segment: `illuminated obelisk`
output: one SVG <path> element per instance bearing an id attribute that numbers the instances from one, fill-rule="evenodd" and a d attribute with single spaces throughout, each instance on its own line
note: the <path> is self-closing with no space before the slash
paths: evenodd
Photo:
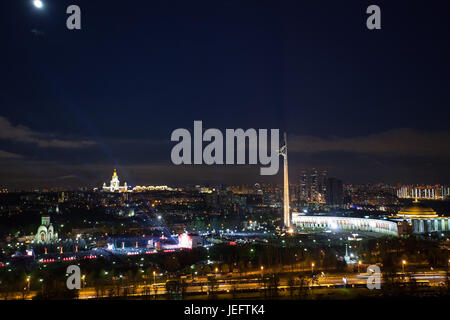
<path id="1" fill-rule="evenodd" d="M 288 169 L 287 146 L 287 136 L 285 131 L 284 134 L 284 144 L 281 148 L 280 150 L 280 154 L 283 155 L 284 159 L 284 183 L 283 204 L 284 222 L 284 226 L 286 231 L 290 232 L 292 231 L 291 226 L 291 219 L 289 207 L 289 194 L 288 173 Z"/>

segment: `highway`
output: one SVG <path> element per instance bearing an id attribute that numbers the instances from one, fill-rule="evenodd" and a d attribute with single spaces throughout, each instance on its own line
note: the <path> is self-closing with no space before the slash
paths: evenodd
<path id="1" fill-rule="evenodd" d="M 160 280 L 153 284 L 141 284 L 134 286 L 113 286 L 105 287 L 102 295 L 97 296 L 97 292 L 94 287 L 88 287 L 82 288 L 79 292 L 79 299 L 84 299 L 107 298 L 116 293 L 119 287 L 122 297 L 124 290 L 128 290 L 127 297 L 159 296 L 166 294 L 166 280 Z M 214 291 L 223 293 L 237 291 L 257 291 L 265 288 L 261 280 L 262 271 L 253 271 L 245 274 L 245 278 L 241 278 L 235 273 L 231 278 L 227 275 L 223 274 L 213 274 L 217 281 Z M 312 282 L 310 277 L 305 278 L 304 287 L 319 288 L 354 287 L 365 287 L 367 283 L 368 274 L 352 273 L 326 274 L 318 273 L 316 281 Z M 436 286 L 445 284 L 446 278 L 446 271 L 433 271 L 416 273 L 412 276 L 418 283 L 429 286 Z M 186 284 L 185 293 L 190 294 L 207 294 L 209 289 L 207 276 L 199 276 L 192 279 L 187 279 Z M 279 281 L 278 290 L 289 290 L 289 276 L 283 275 Z M 24 295 L 20 292 L 11 294 L 8 299 L 22 300 Z M 38 293 L 36 291 L 32 291 L 26 294 L 25 299 L 30 299 Z M 299 285 L 298 279 L 294 286 L 297 289 Z M 383 279 L 381 276 L 381 286 L 383 286 Z M 399 272 L 398 276 L 403 275 Z"/>
<path id="2" fill-rule="evenodd" d="M 345 283 L 347 287 L 357 286 L 360 287 L 365 287 L 367 283 L 367 279 L 368 275 L 364 274 L 356 274 L 343 273 L 330 275 L 319 276 L 317 282 L 312 283 L 308 277 L 305 286 L 314 288 L 325 287 L 344 287 Z M 261 280 L 261 273 L 259 276 L 249 277 L 245 279 L 225 279 L 220 275 L 216 275 L 217 283 L 214 291 L 218 292 L 247 291 L 264 289 Z M 416 273 L 414 277 L 416 281 L 426 285 L 435 286 L 444 284 L 446 279 L 446 271 L 435 271 L 429 272 Z M 140 285 L 136 286 L 134 294 L 128 294 L 128 296 L 145 296 L 147 287 L 147 295 L 162 295 L 167 293 L 165 285 L 165 282 L 158 282 L 153 285 Z M 186 281 L 187 286 L 185 290 L 186 294 L 199 294 L 208 292 L 208 281 L 206 277 L 196 277 L 194 281 L 190 280 Z M 96 291 L 92 288 L 85 288 L 80 290 L 79 299 L 87 299 L 96 298 Z M 290 288 L 287 276 L 280 279 L 278 289 L 285 290 Z M 383 280 L 381 277 L 381 285 L 383 285 Z M 108 297 L 106 293 L 103 297 Z"/>

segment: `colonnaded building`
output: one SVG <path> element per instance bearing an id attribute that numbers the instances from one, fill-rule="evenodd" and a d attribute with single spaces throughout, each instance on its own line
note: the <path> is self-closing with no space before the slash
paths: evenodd
<path id="1" fill-rule="evenodd" d="M 355 218 L 351 217 L 316 216 L 304 216 L 299 214 L 293 213 L 292 222 L 298 231 L 315 232 L 343 232 L 347 231 L 351 232 L 362 231 L 372 232 L 386 235 L 397 236 L 398 234 L 398 228 L 396 222 L 378 219 Z"/>
<path id="2" fill-rule="evenodd" d="M 353 232 L 362 231 L 377 234 L 394 236 L 410 234 L 422 234 L 434 232 L 450 232 L 450 217 L 441 217 L 432 209 L 421 205 L 416 199 L 412 206 L 406 207 L 399 210 L 397 214 L 386 219 L 374 219 L 347 217 L 325 216 L 307 216 L 297 213 L 292 213 L 292 224 L 299 232 L 344 232 L 348 231 Z"/>

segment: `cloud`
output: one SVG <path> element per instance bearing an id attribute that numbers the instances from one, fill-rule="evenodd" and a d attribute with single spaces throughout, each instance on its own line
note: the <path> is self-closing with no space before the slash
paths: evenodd
<path id="1" fill-rule="evenodd" d="M 0 159 L 18 159 L 22 158 L 22 156 L 18 154 L 8 152 L 0 150 Z"/>
<path id="2" fill-rule="evenodd" d="M 329 137 L 325 138 L 310 136 L 292 136 L 288 142 L 289 151 L 293 152 L 314 153 L 336 151 L 365 154 L 391 155 L 402 156 L 450 156 L 450 147 L 448 142 L 450 141 L 450 132 L 425 132 L 408 129 L 395 129 L 371 135 L 348 138 L 342 137 Z"/>
<path id="3" fill-rule="evenodd" d="M 64 140 L 55 138 L 53 134 L 47 134 L 36 132 L 25 126 L 20 125 L 14 126 L 7 118 L 0 116 L 0 139 L 9 140 L 16 142 L 20 142 L 37 144 L 39 147 L 46 148 L 79 148 L 88 147 L 96 144 L 96 141 L 86 140 L 70 140 L 66 139 Z"/>
<path id="4" fill-rule="evenodd" d="M 58 179 L 63 180 L 70 179 L 74 179 L 78 177 L 75 175 L 64 175 L 66 176 L 60 176 L 55 178 Z"/>

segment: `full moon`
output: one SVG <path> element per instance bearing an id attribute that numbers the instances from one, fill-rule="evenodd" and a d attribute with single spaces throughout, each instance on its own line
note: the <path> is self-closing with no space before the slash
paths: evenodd
<path id="1" fill-rule="evenodd" d="M 34 0 L 33 3 L 36 8 L 42 8 L 43 6 L 43 4 L 41 0 Z"/>

